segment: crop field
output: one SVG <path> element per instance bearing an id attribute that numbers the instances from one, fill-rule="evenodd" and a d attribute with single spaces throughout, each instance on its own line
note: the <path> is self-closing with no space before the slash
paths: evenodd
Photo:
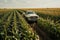
<path id="1" fill-rule="evenodd" d="M 60 40 L 60 9 L 58 8 L 42 8 L 38 9 L 0 9 L 0 40 Z M 24 12 L 28 11 L 26 10 L 31 10 L 36 12 L 37 15 L 39 15 L 39 20 L 38 18 L 37 23 L 33 22 L 35 23 L 28 23 L 26 19 L 24 18 L 23 13 Z"/>

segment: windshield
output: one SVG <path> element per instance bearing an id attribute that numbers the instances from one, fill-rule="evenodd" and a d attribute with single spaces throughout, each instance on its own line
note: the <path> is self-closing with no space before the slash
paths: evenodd
<path id="1" fill-rule="evenodd" d="M 33 14 L 33 12 L 27 12 L 27 14 Z"/>

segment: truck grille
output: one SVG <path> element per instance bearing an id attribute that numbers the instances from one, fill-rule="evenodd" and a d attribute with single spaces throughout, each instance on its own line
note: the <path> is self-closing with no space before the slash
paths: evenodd
<path id="1" fill-rule="evenodd" d="M 31 17 L 29 18 L 38 18 L 35 16 Z"/>

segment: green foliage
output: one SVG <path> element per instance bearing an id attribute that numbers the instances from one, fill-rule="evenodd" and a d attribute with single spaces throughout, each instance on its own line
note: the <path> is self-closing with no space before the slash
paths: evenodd
<path id="1" fill-rule="evenodd" d="M 46 32 L 47 35 L 54 40 L 60 40 L 60 24 L 59 23 L 55 24 L 53 20 L 52 21 L 50 20 L 46 20 L 42 18 L 40 18 L 37 23 L 38 23 L 38 25 L 40 28 L 41 29 L 45 32 Z"/>
<path id="2" fill-rule="evenodd" d="M 57 15 L 52 15 L 46 14 L 39 12 L 37 12 L 38 15 L 43 18 L 46 19 L 54 20 L 54 22 L 59 21 L 60 23 L 59 19 L 60 21 L 60 15 L 56 16 Z"/>

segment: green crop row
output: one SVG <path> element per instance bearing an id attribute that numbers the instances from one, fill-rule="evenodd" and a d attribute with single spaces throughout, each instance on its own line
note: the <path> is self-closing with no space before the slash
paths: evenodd
<path id="1" fill-rule="evenodd" d="M 40 17 L 40 19 L 36 22 L 38 23 L 38 27 L 45 32 L 48 36 L 54 40 L 60 40 L 60 24 L 58 23 L 55 24 L 53 20 L 52 21 L 48 19 L 47 20 Z"/>
<path id="2" fill-rule="evenodd" d="M 0 22 L 0 28 L 1 30 L 0 30 L 0 39 L 3 40 L 5 39 L 7 33 L 6 33 L 6 27 L 7 27 L 7 25 L 9 25 L 9 22 L 8 21 L 10 20 L 10 17 L 11 17 L 9 12 L 8 12 L 4 16 L 2 16 L 2 18 L 0 20 L 1 22 Z M 10 16 L 10 17 L 9 16 Z"/>
<path id="3" fill-rule="evenodd" d="M 36 12 L 39 16 L 45 19 L 55 20 L 54 21 L 54 22 L 58 21 L 59 24 L 60 22 L 60 15 L 56 16 L 57 15 L 53 15 L 45 14 L 40 12 Z"/>

